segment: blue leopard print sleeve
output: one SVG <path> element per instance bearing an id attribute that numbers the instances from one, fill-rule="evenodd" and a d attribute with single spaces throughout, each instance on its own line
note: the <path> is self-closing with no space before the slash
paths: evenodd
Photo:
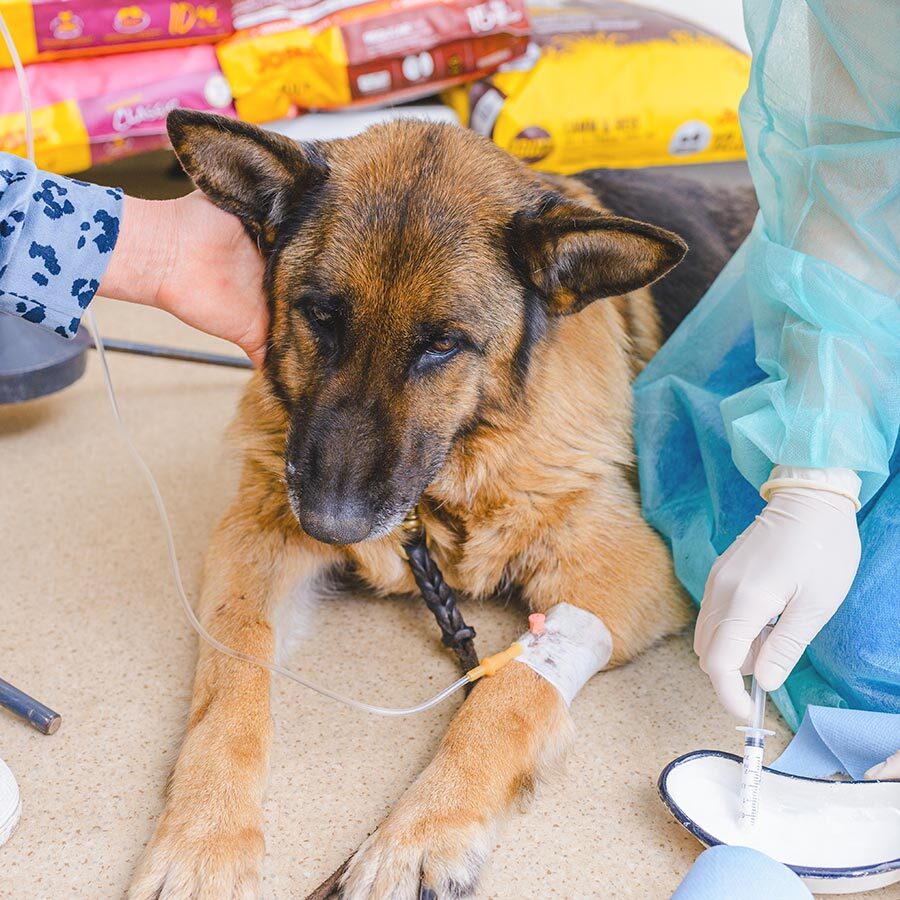
<path id="1" fill-rule="evenodd" d="M 29 162 L 11 154 L 0 153 L 0 311 L 12 313 L 69 338 L 76 334 L 81 317 L 96 292 L 117 240 L 123 203 L 123 191 L 90 184 L 41 171 Z"/>

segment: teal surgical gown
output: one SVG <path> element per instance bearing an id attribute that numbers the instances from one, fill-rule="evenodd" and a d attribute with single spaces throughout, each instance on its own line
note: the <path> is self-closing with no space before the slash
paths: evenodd
<path id="1" fill-rule="evenodd" d="M 814 641 L 774 700 L 795 729 L 808 703 L 900 712 L 900 452 L 895 452 L 900 420 L 900 51 L 900 5 L 894 0 L 745 0 L 745 21 L 753 55 L 750 84 L 741 104 L 741 126 L 761 212 L 750 235 L 702 300 L 635 382 L 636 439 L 645 516 L 670 542 L 678 577 L 698 603 L 711 565 L 764 506 L 757 492 L 774 465 L 853 468 L 862 478 L 860 527 L 864 558 L 847 600 Z"/>

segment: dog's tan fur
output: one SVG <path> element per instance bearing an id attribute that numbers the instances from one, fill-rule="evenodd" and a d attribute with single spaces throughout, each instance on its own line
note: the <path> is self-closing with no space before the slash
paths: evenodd
<path id="1" fill-rule="evenodd" d="M 528 609 L 543 611 L 564 600 L 601 617 L 615 639 L 611 666 L 623 663 L 687 622 L 687 609 L 664 544 L 643 520 L 635 488 L 630 393 L 633 376 L 659 345 L 659 329 L 649 291 L 638 289 L 609 301 L 589 304 L 576 315 L 561 316 L 533 347 L 525 380 L 513 376 L 510 362 L 521 323 L 503 306 L 495 314 L 494 350 L 477 365 L 488 366 L 478 423 L 456 440 L 419 500 L 434 556 L 450 584 L 468 596 L 482 598 L 515 587 Z M 320 543 L 307 536 L 296 521 L 285 482 L 285 457 L 291 413 L 278 391 L 300 398 L 314 375 L 310 337 L 292 321 L 287 299 L 290 284 L 302 275 L 309 240 L 302 233 L 270 273 L 274 328 L 269 372 L 252 377 L 236 420 L 244 467 L 236 500 L 216 530 L 209 553 L 199 614 L 212 634 L 235 649 L 271 660 L 275 651 L 274 613 L 292 583 L 325 581 L 336 566 L 350 566 L 375 592 L 416 594 L 415 584 L 400 554 L 397 530 L 346 547 Z M 565 745 L 571 727 L 567 709 L 556 690 L 527 667 L 515 663 L 477 685 L 457 713 L 432 762 L 354 858 L 343 887 L 345 898 L 416 898 L 421 880 L 442 898 L 471 896 L 498 820 Z M 168 788 L 166 808 L 132 883 L 131 899 L 257 897 L 263 847 L 262 806 L 271 736 L 268 672 L 201 647 L 187 733 Z M 576 183 L 540 180 L 460 131 L 458 137 L 439 133 L 443 152 L 460 154 L 459 165 L 479 172 L 482 184 L 458 210 L 489 225 L 509 217 L 511 196 L 528 199 L 550 188 L 596 206 Z M 380 179 L 407 173 L 409 193 L 422 188 L 416 172 L 390 158 L 421 147 L 422 129 L 384 131 L 327 150 L 333 170 L 358 169 L 358 211 L 347 204 L 319 229 L 341 228 L 340 217 L 359 218 L 378 195 Z M 414 237 L 423 254 L 408 284 L 394 284 L 394 303 L 416 305 L 444 275 L 439 263 L 429 271 L 428 233 Z M 348 262 L 360 296 L 375 296 L 380 249 L 374 239 Z M 191 156 L 191 140 L 183 129 L 174 134 L 176 148 L 202 187 L 229 209 Z M 427 386 L 411 416 L 436 417 L 437 388 Z M 491 287 L 494 263 L 475 257 L 470 275 Z M 275 239 L 265 222 L 248 222 L 266 248 Z M 453 159 L 444 159 L 447 190 L 456 189 Z M 484 172 L 477 163 L 486 153 L 493 170 Z M 560 293 L 553 302 L 575 303 Z"/>

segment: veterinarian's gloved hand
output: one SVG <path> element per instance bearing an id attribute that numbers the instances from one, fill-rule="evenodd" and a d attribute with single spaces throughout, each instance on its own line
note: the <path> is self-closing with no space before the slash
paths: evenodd
<path id="1" fill-rule="evenodd" d="M 760 685 L 769 692 L 781 686 L 806 647 L 842 603 L 856 574 L 861 550 L 856 518 L 860 478 L 848 469 L 806 469 L 776 465 L 761 492 L 768 505 L 715 563 L 707 581 L 694 636 L 694 649 L 728 713 L 745 721 L 750 716 L 751 704 L 741 674 L 754 640 L 773 617 L 781 617 L 758 653 L 753 669 Z"/>
<path id="2" fill-rule="evenodd" d="M 268 311 L 263 289 L 264 264 L 260 253 L 237 218 L 217 208 L 198 191 L 176 200 L 148 201 L 125 196 L 118 239 L 100 285 L 98 294 L 164 309 L 192 327 L 239 345 L 258 367 L 263 361 L 268 323 Z"/>

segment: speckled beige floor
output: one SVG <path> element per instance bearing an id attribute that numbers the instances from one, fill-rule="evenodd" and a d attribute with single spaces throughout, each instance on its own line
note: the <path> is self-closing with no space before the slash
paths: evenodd
<path id="1" fill-rule="evenodd" d="M 15 900 L 120 898 L 161 806 L 164 781 L 174 758 L 189 698 L 195 641 L 175 596 L 156 512 L 113 426 L 96 358 L 83 379 L 62 393 L 18 407 L 0 407 L 0 673 L 62 712 L 63 726 L 54 737 L 41 736 L 0 710 L 0 751 L 19 779 L 24 805 L 23 819 L 11 842 L 0 849 L 0 897 Z M 483 882 L 481 897 L 509 900 L 548 898 L 668 898 L 701 849 L 668 815 L 656 794 L 655 781 L 666 761 L 701 746 L 737 751 L 740 740 L 696 665 L 687 636 L 672 637 L 633 664 L 594 679 L 572 705 L 579 736 L 567 771 L 545 787 L 527 812 L 516 814 L 499 838 Z M 267 804 L 266 897 L 280 900 L 302 898 L 364 838 L 428 760 L 459 700 L 409 720 L 389 720 L 355 713 L 292 684 L 278 681 L 273 690 L 277 729 Z M 222 439 L 246 376 L 244 372 L 116 355 L 111 360 L 124 416 L 157 477 L 169 508 L 188 590 L 196 596 L 201 562 L 211 527 L 233 488 L 233 469 Z M 408 704 L 430 695 L 457 676 L 425 611 L 412 604 L 344 599 L 321 604 L 293 659 L 301 671 L 358 697 L 387 704 Z M 213 349 L 218 344 L 154 312 L 102 301 L 94 307 L 106 335 Z M 518 612 L 487 605 L 468 611 L 484 649 L 504 647 L 523 627 Z M 783 748 L 788 731 L 773 717 L 772 751 Z"/>

